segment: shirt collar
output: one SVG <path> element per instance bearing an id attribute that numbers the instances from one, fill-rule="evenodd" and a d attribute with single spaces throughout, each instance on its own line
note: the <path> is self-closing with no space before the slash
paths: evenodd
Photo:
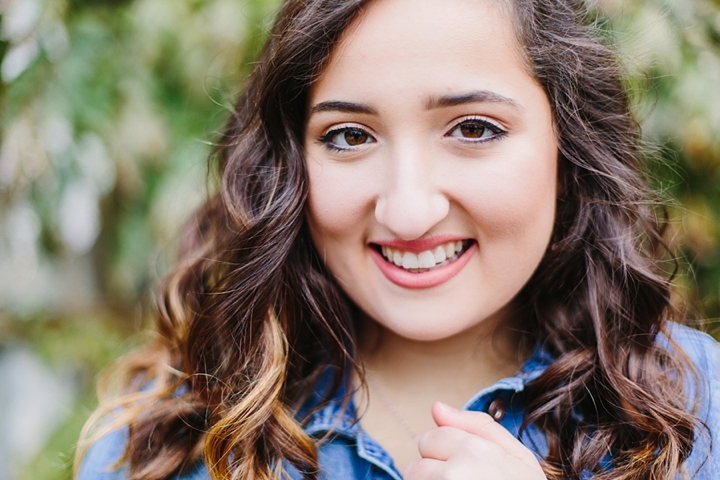
<path id="1" fill-rule="evenodd" d="M 357 438 L 360 432 L 360 428 L 352 396 L 344 406 L 345 387 L 341 387 L 335 396 L 323 407 L 312 414 L 304 429 L 309 436 L 316 436 L 323 433 L 344 436 L 352 439 Z M 500 390 L 515 392 L 522 392 L 526 385 L 540 376 L 554 360 L 553 356 L 539 344 L 533 353 L 522 365 L 516 374 L 512 377 L 504 378 L 481 390 L 465 403 L 462 409 L 477 410 L 480 399 L 490 393 Z M 322 381 L 317 390 L 321 391 L 326 385 Z"/>

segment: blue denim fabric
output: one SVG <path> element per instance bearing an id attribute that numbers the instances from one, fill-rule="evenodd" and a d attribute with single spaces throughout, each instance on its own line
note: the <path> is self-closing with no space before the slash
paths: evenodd
<path id="1" fill-rule="evenodd" d="M 322 479 L 358 480 L 363 479 L 398 480 L 402 478 L 388 453 L 369 435 L 362 429 L 356 420 L 352 402 L 343 415 L 342 398 L 337 398 L 312 417 L 306 428 L 306 433 L 319 439 L 332 432 L 319 446 L 319 459 Z M 712 450 L 709 445 L 720 436 L 720 346 L 707 335 L 679 325 L 671 325 L 670 337 L 687 354 L 697 370 L 699 383 L 691 382 L 688 387 L 692 399 L 697 393 L 696 412 L 708 428 L 709 436 L 698 427 L 694 449 L 678 478 L 684 473 L 686 478 L 705 480 L 720 478 L 720 442 L 715 441 Z M 528 382 L 536 378 L 554 361 L 542 348 L 538 348 L 514 377 L 503 379 L 477 393 L 462 408 L 473 411 L 486 411 L 493 400 L 503 399 L 507 411 L 499 422 L 517 438 L 525 406 L 521 393 Z M 102 438 L 91 447 L 82 463 L 78 480 L 122 480 L 127 478 L 127 468 L 111 469 L 113 465 L 122 454 L 127 437 L 127 430 L 118 430 Z M 547 442 L 543 433 L 531 424 L 519 439 L 540 458 L 547 454 Z M 209 479 L 205 464 L 199 464 L 195 470 L 176 479 L 181 480 Z M 294 480 L 302 478 L 298 472 L 289 467 L 289 473 Z M 672 342 L 662 337 L 659 341 L 672 351 Z M 613 460 L 608 459 L 608 467 Z"/>

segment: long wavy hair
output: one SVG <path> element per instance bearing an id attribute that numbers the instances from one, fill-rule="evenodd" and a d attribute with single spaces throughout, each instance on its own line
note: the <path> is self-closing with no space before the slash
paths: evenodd
<path id="1" fill-rule="evenodd" d="M 317 440 L 304 433 L 299 411 L 313 393 L 321 376 L 329 374 L 332 380 L 317 406 L 331 399 L 353 371 L 363 374 L 353 355 L 355 332 L 351 305 L 315 252 L 306 224 L 307 179 L 302 151 L 309 89 L 322 72 L 342 34 L 372 0 L 286 0 L 231 118 L 217 153 L 218 190 L 186 225 L 179 264 L 163 283 L 159 293 L 156 341 L 122 360 L 114 367 L 117 391 L 109 398 L 101 397 L 101 406 L 84 431 L 85 444 L 113 427 L 128 427 L 128 444 L 121 462 L 129 465 L 130 480 L 166 480 L 204 460 L 213 479 L 277 479 L 285 466 L 290 463 L 309 479 L 318 478 Z M 678 351 L 672 354 L 657 343 L 672 309 L 669 280 L 658 267 L 666 252 L 662 238 L 666 217 L 641 178 L 641 131 L 632 117 L 617 58 L 602 40 L 585 5 L 580 0 L 515 0 L 508 3 L 528 69 L 549 97 L 558 138 L 560 191 L 552 243 L 535 274 L 519 294 L 529 335 L 557 358 L 528 388 L 525 427 L 535 423 L 548 437 L 549 453 L 542 463 L 548 477 L 577 479 L 589 471 L 599 479 L 673 479 L 692 450 L 697 418 L 687 410 L 686 385 L 692 370 Z M 611 468 L 602 459 L 612 457 Z"/>

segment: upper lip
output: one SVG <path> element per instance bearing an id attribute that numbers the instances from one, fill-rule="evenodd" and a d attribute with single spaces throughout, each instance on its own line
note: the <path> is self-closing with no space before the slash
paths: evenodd
<path id="1" fill-rule="evenodd" d="M 381 240 L 371 242 L 372 244 L 389 247 L 394 249 L 411 252 L 417 254 L 425 251 L 432 250 L 439 246 L 450 242 L 454 242 L 468 240 L 468 237 L 465 237 L 453 235 L 439 235 L 437 236 L 406 241 L 401 239 Z"/>

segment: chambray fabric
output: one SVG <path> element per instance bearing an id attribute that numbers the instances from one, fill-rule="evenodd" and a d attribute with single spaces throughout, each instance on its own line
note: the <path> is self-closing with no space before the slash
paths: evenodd
<path id="1" fill-rule="evenodd" d="M 389 455 L 357 422 L 352 404 L 343 413 L 342 398 L 338 398 L 312 417 L 305 430 L 308 434 L 317 438 L 324 438 L 332 432 L 319 446 L 319 459 L 322 480 L 359 480 L 363 479 L 398 480 L 402 478 Z M 696 411 L 707 427 L 709 435 L 700 428 L 696 429 L 696 442 L 691 454 L 678 478 L 709 480 L 720 478 L 720 442 L 716 441 L 720 434 L 720 347 L 710 336 L 680 325 L 671 325 L 670 338 L 683 349 L 695 366 L 700 382 L 687 385 L 692 399 L 697 394 Z M 501 399 L 506 407 L 505 414 L 499 423 L 517 437 L 526 405 L 522 394 L 526 384 L 538 377 L 554 360 L 539 346 L 514 377 L 503 379 L 484 389 L 467 401 L 463 408 L 472 411 L 486 411 L 494 400 Z M 111 468 L 124 451 L 128 430 L 118 430 L 98 440 L 89 450 L 81 465 L 78 480 L 123 480 L 127 478 L 127 467 Z M 543 433 L 532 425 L 523 432 L 520 440 L 540 458 L 547 454 L 547 442 Z M 205 464 L 198 464 L 194 470 L 176 478 L 180 480 L 205 480 L 209 478 Z M 666 338 L 658 339 L 666 348 L 673 349 L 673 343 Z M 302 478 L 298 472 L 289 467 L 289 473 L 294 480 Z M 612 461 L 609 457 L 606 464 L 611 465 Z"/>

